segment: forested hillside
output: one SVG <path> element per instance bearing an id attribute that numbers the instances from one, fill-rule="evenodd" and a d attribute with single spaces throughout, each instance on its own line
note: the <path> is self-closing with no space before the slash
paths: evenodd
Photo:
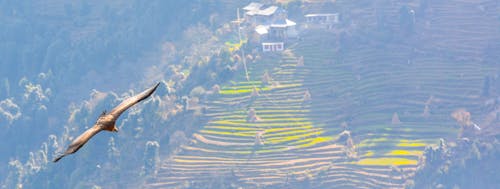
<path id="1" fill-rule="evenodd" d="M 496 188 L 498 177 L 493 168 L 498 167 L 500 106 L 500 4 L 495 0 L 456 0 L 448 1 L 426 0 L 363 0 L 265 1 L 259 2 L 284 8 L 288 17 L 297 23 L 298 37 L 286 41 L 285 50 L 280 52 L 264 52 L 253 25 L 237 19 L 236 12 L 251 1 L 212 0 L 208 1 L 74 1 L 47 0 L 18 2 L 0 1 L 0 97 L 0 153 L 0 188 L 476 188 Z M 50 161 L 76 137 L 92 125 L 103 110 L 107 110 L 158 81 L 162 83 L 151 98 L 128 110 L 118 121 L 119 133 L 104 132 L 97 135 L 78 152 L 56 163 Z M 308 28 L 304 14 L 339 13 L 340 22 L 328 28 Z"/>
<path id="2" fill-rule="evenodd" d="M 169 126 L 172 120 L 193 120 L 183 114 L 176 116 L 176 112 L 182 112 L 182 96 L 188 96 L 193 87 L 205 84 L 196 81 L 184 82 L 191 68 L 208 59 L 225 46 L 224 41 L 217 39 L 216 32 L 223 37 L 228 31 L 223 25 L 229 22 L 236 6 L 243 6 L 244 2 L 228 4 L 222 1 L 102 1 L 75 1 L 69 2 L 53 0 L 47 1 L 0 2 L 1 43 L 0 74 L 0 123 L 2 127 L 0 134 L 3 141 L 0 145 L 0 178 L 3 188 L 87 188 L 112 182 L 111 188 L 127 187 L 143 178 L 147 171 L 143 171 L 148 156 L 154 157 L 158 150 L 158 145 L 162 145 L 162 152 L 168 152 L 169 136 L 176 130 L 183 130 L 184 126 L 179 127 Z M 119 135 L 100 134 L 82 151 L 82 156 L 55 164 L 50 162 L 55 154 L 62 152 L 74 137 L 93 124 L 98 115 L 105 109 L 109 110 L 123 99 L 159 81 L 164 81 L 154 99 L 135 109 L 127 112 L 119 122 L 121 130 Z M 149 108 L 151 121 L 137 114 Z M 136 154 L 130 159 L 119 159 L 124 154 Z M 127 182 L 115 180 L 122 177 L 129 178 Z M 193 86 L 184 88 L 184 84 Z M 134 122 L 131 126 L 128 120 Z M 120 174 L 117 170 L 125 172 Z"/>

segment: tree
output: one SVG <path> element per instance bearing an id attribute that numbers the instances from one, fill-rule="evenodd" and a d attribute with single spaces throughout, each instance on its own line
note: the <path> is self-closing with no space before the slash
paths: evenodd
<path id="1" fill-rule="evenodd" d="M 261 131 L 256 132 L 254 144 L 256 146 L 261 146 L 265 144 L 265 141 L 263 135 L 265 134 L 265 130 L 261 130 Z"/>
<path id="2" fill-rule="evenodd" d="M 173 151 L 178 150 L 176 149 L 180 147 L 180 145 L 185 144 L 190 140 L 188 139 L 183 131 L 177 130 L 171 136 L 169 140 L 169 146 Z"/>
<path id="3" fill-rule="evenodd" d="M 472 125 L 471 117 L 470 112 L 466 111 L 466 109 L 462 108 L 456 110 L 450 115 L 460 124 L 458 125 L 464 126 L 468 126 Z"/>
<path id="4" fill-rule="evenodd" d="M 206 92 L 204 88 L 201 86 L 197 86 L 199 87 L 194 87 L 196 88 L 192 89 L 189 95 L 192 97 L 196 97 L 200 98 L 204 96 Z"/>
<path id="5" fill-rule="evenodd" d="M 408 184 L 406 188 L 470 188 L 497 188 L 499 177 L 497 173 L 498 161 L 497 157 L 500 152 L 499 143 L 495 138 L 479 138 L 470 140 L 463 138 L 449 144 L 442 139 L 437 147 L 427 147 L 424 152 L 422 161 L 419 161 L 418 167 L 414 177 L 414 182 Z"/>
<path id="6" fill-rule="evenodd" d="M 272 79 L 267 70 L 266 70 L 263 75 L 262 78 L 262 84 L 269 85 L 272 80 Z"/>
<path id="7" fill-rule="evenodd" d="M 429 105 L 426 104 L 423 111 L 422 115 L 424 118 L 428 118 L 430 115 L 430 110 Z"/>
<path id="8" fill-rule="evenodd" d="M 20 161 L 18 160 L 12 160 L 14 161 L 10 161 L 8 165 L 9 171 L 6 181 L 2 187 L 3 188 L 15 188 L 19 189 L 22 188 L 22 184 L 24 175 L 24 167 Z"/>
<path id="9" fill-rule="evenodd" d="M 220 86 L 216 84 L 214 85 L 213 85 L 212 89 L 211 89 L 213 94 L 219 94 L 221 89 L 220 90 Z"/>
<path id="10" fill-rule="evenodd" d="M 256 99 L 259 95 L 260 97 L 260 95 L 256 87 L 253 87 L 252 91 L 250 96 L 251 96 L 252 99 Z"/>
<path id="11" fill-rule="evenodd" d="M 48 152 L 47 152 L 49 160 L 50 159 L 52 159 L 56 157 L 58 153 L 61 153 L 58 151 L 60 148 L 57 140 L 57 136 L 52 134 L 53 135 L 49 135 L 48 140 Z"/>
<path id="12" fill-rule="evenodd" d="M 309 91 L 310 90 L 306 90 L 304 94 L 303 99 L 304 102 L 308 102 L 312 100 L 311 95 Z"/>
<path id="13" fill-rule="evenodd" d="M 396 125 L 402 124 L 401 123 L 401 122 L 397 113 L 398 112 L 395 112 L 392 117 L 391 124 Z"/>
<path id="14" fill-rule="evenodd" d="M 350 131 L 345 130 L 339 134 L 339 139 L 338 137 L 337 142 L 343 144 L 344 146 L 343 150 L 347 158 L 351 159 L 356 158 L 357 158 L 356 147 L 354 144 L 354 142 L 352 139 Z"/>
<path id="15" fill-rule="evenodd" d="M 300 56 L 297 63 L 297 66 L 300 67 L 304 66 L 304 57 L 302 56 Z"/>
<path id="16" fill-rule="evenodd" d="M 153 175 L 153 176 L 157 174 L 157 170 L 159 163 L 159 150 L 160 144 L 156 141 L 149 141 L 147 142 L 146 143 L 146 147 L 144 153 L 144 158 L 143 173 L 146 175 Z"/>
<path id="17" fill-rule="evenodd" d="M 247 122 L 255 122 L 261 119 L 258 117 L 254 108 L 251 108 L 248 110 L 247 119 L 246 118 Z"/>
<path id="18" fill-rule="evenodd" d="M 120 155 L 120 151 L 116 147 L 114 139 L 114 137 L 112 137 L 109 139 L 108 146 L 108 159 L 114 162 L 115 163 L 117 163 L 117 161 Z"/>
<path id="19" fill-rule="evenodd" d="M 455 110 L 451 115 L 458 123 L 460 127 L 460 132 L 459 130 L 458 136 L 459 138 L 466 137 L 472 137 L 476 134 L 476 130 L 479 130 L 477 125 L 471 121 L 471 115 L 469 112 L 462 108 Z"/>
<path id="20" fill-rule="evenodd" d="M 13 98 L 8 98 L 10 99 L 7 99 L 0 101 L 0 120 L 4 120 L 10 124 L 11 124 L 16 120 L 20 118 L 22 114 L 21 115 L 21 110 L 19 106 L 13 102 Z"/>

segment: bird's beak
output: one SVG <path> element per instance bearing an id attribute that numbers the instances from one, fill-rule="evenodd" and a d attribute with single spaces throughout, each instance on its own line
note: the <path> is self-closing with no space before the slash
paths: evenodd
<path id="1" fill-rule="evenodd" d="M 113 132 L 118 132 L 119 131 L 118 128 L 114 127 L 113 130 Z"/>

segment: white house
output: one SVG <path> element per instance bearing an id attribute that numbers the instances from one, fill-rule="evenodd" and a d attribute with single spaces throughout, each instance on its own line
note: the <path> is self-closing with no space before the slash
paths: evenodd
<path id="1" fill-rule="evenodd" d="M 286 19 L 280 21 L 273 23 L 269 25 L 259 25 L 255 27 L 255 31 L 258 35 L 262 46 L 262 50 L 265 52 L 274 51 L 284 51 L 285 42 L 290 38 L 298 38 L 298 33 L 295 28 L 296 22 Z"/>
<path id="2" fill-rule="evenodd" d="M 334 25 L 339 23 L 340 21 L 340 14 L 338 13 L 320 13 L 316 14 L 307 14 L 305 15 L 306 21 L 306 28 L 322 28 L 331 29 L 335 26 Z"/>
<path id="3" fill-rule="evenodd" d="M 258 3 L 253 2 L 242 8 L 245 12 L 245 19 L 247 23 L 251 26 L 255 26 L 254 31 L 257 35 L 262 47 L 263 52 L 278 51 L 283 51 L 285 47 L 286 41 L 290 38 L 298 38 L 298 33 L 296 29 L 296 23 L 288 19 L 287 18 L 287 12 L 283 8 L 276 6 L 268 6 Z"/>
<path id="4" fill-rule="evenodd" d="M 296 23 L 288 19 L 284 19 L 276 21 L 270 25 L 270 28 L 273 29 L 273 28 L 277 31 L 279 31 L 281 36 L 282 36 L 283 40 L 285 40 L 289 38 L 296 38 L 298 37 L 298 33 L 296 29 Z"/>
<path id="5" fill-rule="evenodd" d="M 274 40 L 279 40 L 284 41 L 289 38 L 296 38 L 298 35 L 298 33 L 295 27 L 296 27 L 296 23 L 290 20 L 286 19 L 282 21 L 270 24 L 271 25 L 259 25 L 255 27 L 255 32 L 259 35 L 261 39 Z"/>

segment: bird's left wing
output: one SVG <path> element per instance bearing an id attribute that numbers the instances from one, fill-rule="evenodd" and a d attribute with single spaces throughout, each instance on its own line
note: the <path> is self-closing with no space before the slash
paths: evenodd
<path id="1" fill-rule="evenodd" d="M 125 110 L 126 110 L 137 103 L 147 98 L 156 90 L 160 83 L 157 83 L 156 85 L 132 97 L 128 98 L 121 103 L 109 112 L 109 114 L 115 117 L 116 120 Z"/>

